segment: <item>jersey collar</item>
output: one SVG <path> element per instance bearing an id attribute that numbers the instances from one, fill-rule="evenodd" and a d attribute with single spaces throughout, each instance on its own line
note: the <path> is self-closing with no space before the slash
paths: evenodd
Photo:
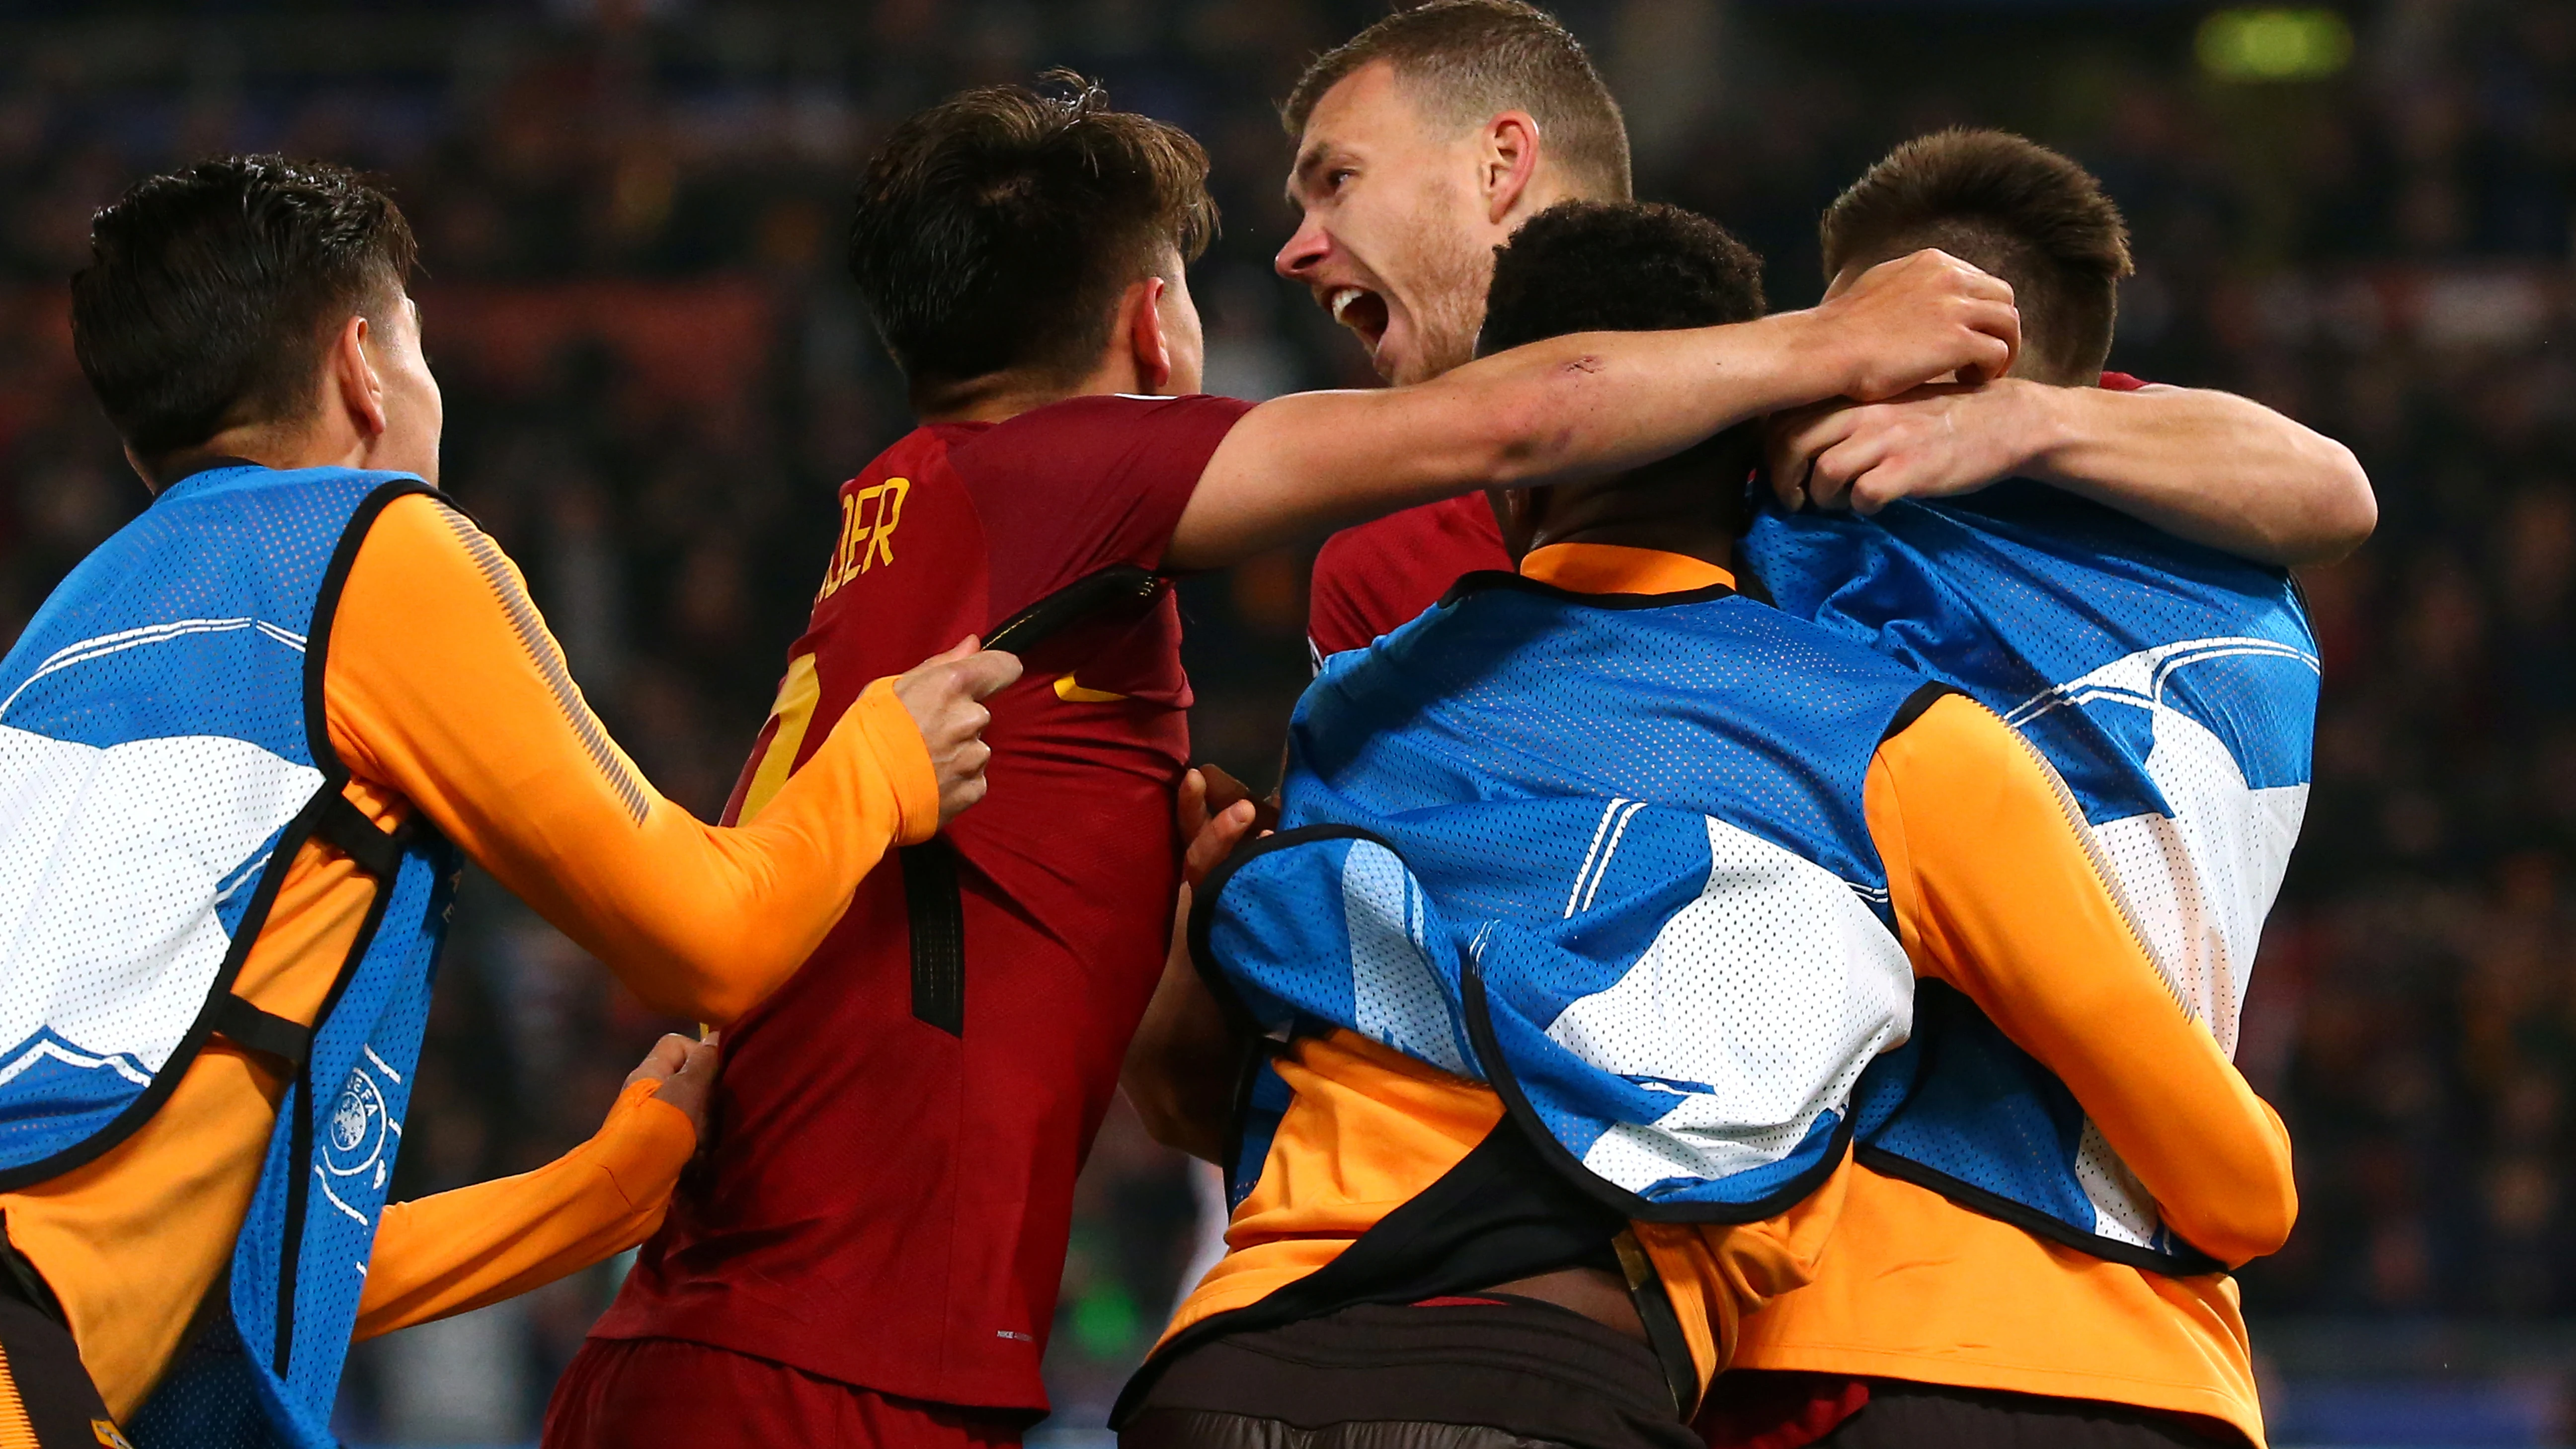
<path id="1" fill-rule="evenodd" d="M 1667 551 L 1616 545 L 1569 542 L 1548 545 L 1525 554 L 1518 572 L 1526 578 L 1578 594 L 1669 594 L 1715 587 L 1734 588 L 1737 580 L 1731 571 L 1691 556 Z"/>

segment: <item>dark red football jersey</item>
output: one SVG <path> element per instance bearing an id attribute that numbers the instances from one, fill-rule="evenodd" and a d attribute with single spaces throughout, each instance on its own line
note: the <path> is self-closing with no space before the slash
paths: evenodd
<path id="1" fill-rule="evenodd" d="M 1363 647 L 1415 618 L 1442 598 L 1458 578 L 1475 571 L 1513 568 L 1489 501 L 1480 492 L 1412 508 L 1337 532 L 1317 552 L 1310 589 L 1309 640 L 1318 657 Z"/>
<path id="2" fill-rule="evenodd" d="M 725 1034 L 709 1159 L 690 1177 L 596 1335 L 681 1338 L 768 1358 L 823 1377 L 909 1398 L 1004 1409 L 1043 1409 L 1040 1361 L 1054 1313 L 1077 1171 L 1114 1093 L 1122 1054 L 1160 973 L 1181 849 L 1171 803 L 1189 753 L 1178 616 L 1168 592 L 1141 618 L 1093 645 L 1070 673 L 1034 669 L 991 702 L 989 795 L 928 845 L 899 852 L 862 882 L 849 912 L 794 978 Z M 926 426 L 902 440 L 841 489 L 842 527 L 811 618 L 727 815 L 754 813 L 862 690 L 1084 576 L 1118 564 L 1155 569 L 1207 460 L 1249 404 L 1218 398 L 1082 397 L 990 425 Z"/>

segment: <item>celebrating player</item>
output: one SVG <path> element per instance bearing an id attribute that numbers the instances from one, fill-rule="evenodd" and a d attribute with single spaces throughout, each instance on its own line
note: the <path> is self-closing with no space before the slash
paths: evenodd
<path id="1" fill-rule="evenodd" d="M 1434 378 L 1472 354 L 1492 250 L 1535 212 L 1562 199 L 1621 200 L 1630 195 L 1627 141 L 1618 108 L 1575 40 L 1546 13 L 1516 0 L 1436 0 L 1386 18 L 1312 64 L 1282 110 L 1298 148 L 1287 188 L 1304 221 L 1276 258 L 1279 274 L 1302 285 L 1361 340 L 1381 375 L 1400 384 Z M 1880 469 L 1853 501 L 1867 510 L 1910 489 L 1949 493 L 2010 476 L 2034 476 L 2129 512 L 2183 536 L 2265 562 L 2291 565 L 2341 557 L 2368 535 L 2376 514 L 2368 482 L 2347 450 L 2265 407 L 2224 393 L 2164 387 L 2123 394 L 2059 387 L 2014 389 L 1958 408 L 1959 443 L 1939 453 L 1916 447 L 1917 469 Z M 1334 536 L 1318 556 L 1311 593 L 1309 635 L 1319 655 L 1357 647 L 1417 615 L 1467 571 L 1510 566 L 1484 502 L 1470 495 L 1413 509 Z"/>
<path id="2" fill-rule="evenodd" d="M 1056 96 L 1008 86 L 966 93 L 905 121 L 872 160 L 860 184 L 850 261 L 864 301 L 907 379 L 921 425 L 843 486 L 841 535 L 732 809 L 739 821 L 767 820 L 870 673 L 913 640 L 1075 622 L 1032 648 L 1029 677 L 994 701 L 992 796 L 955 829 L 866 878 L 848 915 L 794 982 L 729 1031 L 705 1190 L 684 1194 L 555 1394 L 545 1436 L 554 1449 L 656 1442 L 1010 1443 L 1046 1402 L 1038 1371 L 1061 1273 L 1073 1184 L 1162 963 L 1180 852 L 1170 805 L 1187 757 L 1177 616 L 1159 572 L 1217 567 L 1320 528 L 1477 487 L 1535 485 L 1611 475 L 1678 451 L 1753 416 L 1831 396 L 1888 396 L 1959 367 L 1979 376 L 2007 366 L 2014 325 L 1999 284 L 1934 253 L 1885 266 L 1824 310 L 1666 334 L 1568 338 L 1496 355 L 1421 387 L 1240 402 L 1200 396 L 1201 330 L 1182 273 L 1213 227 L 1202 151 L 1174 127 L 1108 109 L 1095 91 Z"/>
<path id="3" fill-rule="evenodd" d="M 654 791 L 589 712 L 509 559 L 435 490 L 442 412 L 406 287 L 414 239 L 391 201 L 337 168 L 253 156 L 212 161 L 142 182 L 94 219 L 92 263 L 72 286 L 76 355 L 155 501 L 68 575 L 0 664 L 0 771 L 12 806 L 0 835 L 6 920 L 0 1108 L 0 1411 L 43 1446 L 118 1444 L 121 1418 L 148 1444 L 324 1444 L 352 1325 L 380 1332 L 519 1290 L 606 1256 L 650 1229 L 697 1134 L 653 1094 L 702 1095 L 709 1064 L 666 1042 L 591 1146 L 539 1174 L 383 1212 L 459 860 L 479 862 L 659 1009 L 729 1022 L 785 977 L 844 912 L 851 888 L 892 843 L 922 840 L 981 791 L 980 696 L 1017 673 L 1011 659 L 961 650 L 872 686 L 755 827 L 712 830 Z"/>
<path id="4" fill-rule="evenodd" d="M 1123 1405 L 1122 1442 L 1140 1449 L 1253 1449 L 1310 1434 L 1317 1445 L 1694 1445 L 1687 1419 L 1746 1315 L 1840 1256 L 1856 1078 L 1910 1026 L 1914 974 L 1964 995 L 2070 1084 L 2181 1229 L 2234 1262 L 2278 1247 L 2293 1214 L 2286 1135 L 2203 1030 L 2177 1006 L 2118 906 L 2050 770 L 1993 713 L 1869 649 L 1735 594 L 1733 566 L 1756 442 L 1730 434 L 1669 462 L 1599 482 L 1495 494 L 1517 573 L 1472 574 L 1439 606 L 1369 649 L 1336 655 L 1298 705 L 1280 831 L 1239 852 L 1203 887 L 1190 934 L 1197 965 L 1269 1041 L 1234 1124 L 1232 1250 L 1200 1284 Z M 1712 223 L 1669 208 L 1570 202 L 1533 217 L 1499 258 L 1482 335 L 1491 348 L 1579 330 L 1694 326 L 1759 312 L 1758 263 Z M 1159 1000 L 1138 1058 L 1200 1059 L 1205 1043 L 1154 1041 L 1154 1030 L 1211 1015 Z M 1185 963 L 1163 992 L 1207 992 Z"/>
<path id="5" fill-rule="evenodd" d="M 2111 348 L 2117 279 L 2127 271 L 2126 228 L 2094 179 L 2065 157 L 2001 132 L 1948 131 L 1899 146 L 1840 198 L 1824 218 L 1825 257 L 1838 283 L 1933 237 L 2012 280 L 2026 317 L 2025 351 L 1991 393 L 1938 388 L 1882 407 L 1790 417 L 1775 430 L 1774 477 L 1783 490 L 1901 498 L 1866 520 L 1843 514 L 1765 512 L 1743 550 L 1781 606 L 1967 690 L 2021 729 L 2065 778 L 2174 998 L 2232 1054 L 2248 970 L 2303 816 L 2319 679 L 2316 647 L 2287 574 L 2233 557 L 2028 478 L 1945 499 L 2001 463 L 1979 443 L 2003 431 L 1980 423 L 2022 408 L 2077 410 L 2119 396 L 2090 386 Z M 1825 1443 L 1856 1449 L 2060 1437 L 2080 1420 L 2098 1444 L 2200 1443 L 2211 1421 L 2261 1443 L 2261 1409 L 2233 1280 L 2131 1175 L 2052 1073 L 2004 1041 L 1993 1012 L 1927 990 L 1914 1043 L 1864 1081 L 1861 1161 L 1842 1238 L 1815 1286 L 1749 1323 L 1738 1367 L 1830 1375 L 1744 1373 L 1721 1384 L 1714 1442 L 1771 1445 L 1784 1422 L 1814 1431 L 1852 1415 Z M 2165 496 L 2228 497 L 2225 461 L 2170 447 L 2096 461 Z"/>
<path id="6" fill-rule="evenodd" d="M 2273 563 L 2335 557 L 2358 544 L 2376 517 L 2367 483 L 2345 449 L 2262 407 L 2215 392 L 2087 387 L 2108 348 L 2116 278 L 2127 266 L 2116 216 L 2087 179 L 1987 144 L 1918 158 L 1871 190 L 1902 244 L 1960 245 L 2008 274 L 2048 331 L 1996 385 L 1796 419 L 1773 470 L 1784 491 L 1873 510 L 1910 494 L 1937 499 L 2023 475 L 1989 510 L 1965 503 L 1958 548 L 2040 537 L 2051 566 L 2038 572 L 1995 567 L 1883 593 L 1879 605 L 1832 601 L 1853 632 L 2005 709 L 2032 700 L 2035 736 L 2076 785 L 2091 819 L 2153 845 L 2112 855 L 2162 964 L 2205 1023 L 2231 1043 L 2243 972 L 2295 826 L 2316 691 L 2311 650 L 2282 576 L 2183 545 L 2186 538 Z M 2091 1400 L 2215 1419 L 2259 1437 L 2259 1410 L 2232 1286 L 2155 1241 L 2160 1229 L 2111 1179 L 2070 1105 L 2018 1062 L 2010 1065 L 2060 1155 L 2048 1183 L 1997 1176 L 1982 1205 L 2046 1196 L 2047 1210 L 2001 1209 L 2052 1241 L 2002 1227 L 1929 1191 L 1914 1223 L 1954 1225 L 2032 1270 L 2014 1346 L 1993 1345 L 1979 1269 L 1941 1278 L 1943 1314 L 1911 1314 L 1912 1288 L 1876 1282 L 1877 1309 L 1835 1297 L 1837 1259 L 1816 1292 L 1750 1322 L 1743 1362 L 1839 1371 L 1830 1381 L 1777 1380 L 1781 1405 L 1753 1402 L 1750 1379 L 1721 1387 L 1719 1440 L 1784 1444 L 1839 1423 L 1877 1375 L 1881 1406 L 1846 1429 L 1854 1444 L 1929 1432 L 1900 1401 L 1907 1381 Z M 1447 0 L 1391 18 L 1316 63 L 1288 110 L 1302 137 L 1292 190 L 1308 217 L 1279 264 L 1341 307 L 1390 376 L 1416 376 L 1454 353 L 1461 309 L 1438 300 L 1525 200 L 1607 185 L 1611 168 L 1555 163 L 1543 136 L 1574 128 L 1588 158 L 1618 115 L 1571 40 L 1540 13 L 1506 0 Z M 1491 514 L 1460 502 L 1417 509 L 1338 535 L 1318 558 L 1310 630 L 1320 654 L 1361 646 L 1407 621 L 1469 570 L 1502 566 Z M 1862 566 L 1872 534 L 1861 524 L 1802 550 L 1767 550 L 1768 522 L 1753 537 L 1754 569 L 1788 607 L 1816 610 Z M 1827 1302 L 1841 1302 L 1883 1351 L 1841 1354 L 1773 1342 Z M 2079 712 L 2033 697 L 2125 658 L 2144 686 L 2125 707 L 2098 690 Z M 1970 1406 L 1974 1393 L 1918 1412 L 1949 1415 L 2059 1414 L 2064 1402 L 2027 1398 Z M 2216 795 L 2197 809 L 2174 772 L 2192 742 L 2230 757 L 2189 773 Z M 2002 184 L 1960 215 L 1933 204 L 1960 172 Z M 1376 314 L 1346 293 L 1384 282 L 1410 325 L 1372 331 Z M 2265 642 L 2244 652 L 2138 653 L 2242 632 Z M 1862 573 L 1882 581 L 1931 566 L 1912 544 Z M 2086 496 L 2166 529 L 2128 528 L 2078 500 Z M 1419 196 L 1450 192 L 1433 227 L 1415 223 Z M 1861 1178 L 1869 1199 L 1914 1186 L 1872 1171 Z M 2059 1171 L 2101 1177 L 2106 1210 Z M 2096 649 L 2083 667 L 2044 644 Z M 2092 621 L 2103 597 L 2120 602 L 2107 629 Z M 1938 657 L 1910 640 L 1944 640 Z"/>

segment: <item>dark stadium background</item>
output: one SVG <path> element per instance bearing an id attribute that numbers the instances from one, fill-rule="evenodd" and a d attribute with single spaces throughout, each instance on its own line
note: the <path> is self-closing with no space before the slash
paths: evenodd
<path id="1" fill-rule="evenodd" d="M 1631 115 L 1642 194 L 1707 210 L 1764 252 L 1777 304 L 1813 299 L 1817 209 L 1892 141 L 1953 120 L 2009 125 L 2068 149 L 2102 173 L 2138 232 L 2114 365 L 2150 378 L 2246 391 L 2351 443 L 2379 486 L 2380 534 L 2356 559 L 2304 579 L 2328 671 L 2308 826 L 2246 1010 L 2245 1068 L 2296 1131 L 2305 1215 L 2287 1252 L 2247 1273 L 2277 1444 L 2567 1444 L 2576 1425 L 2576 909 L 2576 358 L 2576 7 L 2563 0 L 2394 0 L 2260 15 L 2179 4 L 1801 4 L 1730 0 L 1566 0 Z M 63 571 L 144 502 L 67 356 L 64 291 L 92 209 L 144 172 L 214 149 L 284 149 L 380 170 L 423 234 L 428 345 L 448 396 L 447 483 L 524 565 L 588 695 L 664 791 L 712 815 L 754 733 L 829 546 L 833 486 L 905 427 L 900 396 L 837 267 L 853 167 L 892 118 L 953 88 L 1069 64 L 1106 77 L 1120 102 L 1184 123 L 1210 146 L 1227 232 L 1193 277 L 1209 319 L 1211 389 L 1251 395 L 1369 379 L 1355 348 L 1267 269 L 1291 222 L 1278 193 L 1286 148 L 1271 109 L 1306 57 L 1384 11 L 1369 0 L 878 0 L 806 7 L 591 0 L 481 9 L 426 3 L 0 3 L 0 638 L 10 637 Z M 483 880 L 461 908 L 401 1169 L 410 1194 L 524 1169 L 586 1137 L 658 1022 L 561 938 Z M 1191 1178 L 1120 1115 L 1092 1159 L 1050 1360 L 1061 1433 L 1079 1438 L 1159 1325 L 1196 1233 Z M 614 1282 L 607 1268 L 509 1306 L 370 1346 L 357 1354 L 343 1418 L 354 1443 L 527 1442 L 545 1391 Z M 1287 553 L 1185 587 L 1201 754 L 1266 779 L 1284 712 L 1302 681 L 1305 554 Z"/>

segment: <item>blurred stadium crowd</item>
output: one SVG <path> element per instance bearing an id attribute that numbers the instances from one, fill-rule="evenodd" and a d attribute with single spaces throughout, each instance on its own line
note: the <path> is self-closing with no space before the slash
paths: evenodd
<path id="1" fill-rule="evenodd" d="M 2297 1133 L 2306 1212 L 2291 1249 L 2246 1277 L 2257 1315 L 2553 1317 L 2576 1306 L 2576 488 L 2576 4 L 2558 0 L 2385 0 L 2330 24 L 2319 77 L 2271 82 L 2213 77 L 2198 8 L 1769 4 L 1722 0 L 1573 0 L 1561 7 L 1631 111 L 1642 195 L 1706 210 L 1765 253 L 1776 306 L 1813 299 L 1817 210 L 1894 140 L 1955 120 L 2021 128 L 2095 166 L 2134 223 L 2138 254 L 2113 365 L 2148 378 L 2248 392 L 2352 444 L 2378 484 L 2384 521 L 2360 556 L 2304 580 L 2327 664 L 2307 831 L 2246 1012 L 2247 1067 Z M 473 12 L 398 0 L 323 9 L 224 1 L 173 7 L 0 3 L 0 638 L 10 637 L 64 570 L 144 503 L 68 357 L 64 278 L 84 260 L 87 215 L 136 176 L 204 151 L 277 148 L 379 170 L 422 232 L 427 341 L 447 395 L 446 485 L 522 562 L 588 696 L 663 791 L 712 816 L 757 726 L 829 545 L 832 487 L 906 427 L 901 397 L 837 266 L 846 189 L 887 123 L 952 88 L 1070 65 L 1107 78 L 1119 102 L 1185 123 L 1210 149 L 1227 231 L 1192 279 L 1210 323 L 1210 389 L 1246 395 L 1370 380 L 1358 351 L 1267 267 L 1292 220 L 1278 192 L 1287 151 L 1272 109 L 1306 58 L 1383 12 L 1372 0 L 893 0 L 808 8 L 629 0 Z M 586 1136 L 660 1023 L 612 988 L 597 966 L 484 880 L 461 908 L 402 1166 L 413 1193 L 530 1167 Z M 1093 1423 L 1172 1298 L 1199 1212 L 1183 1168 L 1118 1117 L 1094 1154 L 1051 1363 L 1063 1420 Z M 602 1269 L 470 1331 L 421 1330 L 360 1356 L 352 1429 L 411 1439 L 518 1436 L 613 1281 Z M 1200 754 L 1265 779 L 1303 670 L 1304 555 L 1282 555 L 1185 588 Z M 497 1409 L 439 1387 L 492 1385 Z"/>

